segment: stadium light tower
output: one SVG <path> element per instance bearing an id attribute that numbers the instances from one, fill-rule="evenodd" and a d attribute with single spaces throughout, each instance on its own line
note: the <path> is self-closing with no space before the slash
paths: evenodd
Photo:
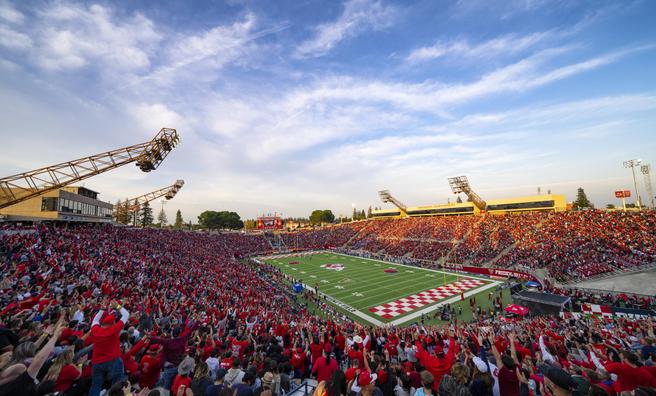
<path id="1" fill-rule="evenodd" d="M 456 194 L 463 193 L 467 195 L 467 196 L 479 210 L 484 211 L 487 205 L 485 201 L 477 194 L 471 189 L 470 185 L 466 176 L 460 176 L 448 178 L 448 181 L 453 193 Z"/>
<path id="2" fill-rule="evenodd" d="M 171 128 L 162 128 L 154 138 L 147 142 L 117 149 L 18 174 L 0 178 L 0 209 L 75 183 L 133 162 L 144 172 L 155 170 L 180 141 L 176 130 Z"/>
<path id="3" fill-rule="evenodd" d="M 654 203 L 654 193 L 652 188 L 651 179 L 651 165 L 649 164 L 643 164 L 640 169 L 644 176 L 645 187 L 648 195 L 649 196 L 650 206 L 652 209 L 656 208 L 655 204 Z"/>
<path id="4" fill-rule="evenodd" d="M 642 160 L 640 159 L 631 159 L 633 160 L 628 160 L 623 162 L 623 166 L 626 168 L 631 168 L 633 177 L 635 193 L 636 193 L 636 205 L 639 210 L 641 209 L 641 205 L 639 191 L 638 191 L 636 178 L 635 171 L 635 167 L 639 166 L 642 162 Z"/>
<path id="5" fill-rule="evenodd" d="M 382 190 L 378 192 L 380 198 L 383 203 L 391 203 L 395 205 L 401 212 L 401 214 L 405 216 L 407 213 L 407 206 L 392 196 L 389 190 Z"/>
<path id="6" fill-rule="evenodd" d="M 150 202 L 163 196 L 167 200 L 173 199 L 179 191 L 184 185 L 184 180 L 177 180 L 174 184 L 164 188 L 150 192 L 135 198 L 129 200 L 127 201 L 132 203 L 128 210 L 134 213 L 134 224 L 136 227 L 136 221 L 137 213 L 146 202 Z"/>

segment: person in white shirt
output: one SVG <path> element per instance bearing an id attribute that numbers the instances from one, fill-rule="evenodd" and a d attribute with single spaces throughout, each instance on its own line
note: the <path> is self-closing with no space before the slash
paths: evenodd
<path id="1" fill-rule="evenodd" d="M 210 355 L 205 361 L 208 366 L 210 373 L 211 378 L 214 380 L 216 379 L 216 375 L 220 366 L 220 359 L 218 359 L 216 350 L 213 350 Z"/>

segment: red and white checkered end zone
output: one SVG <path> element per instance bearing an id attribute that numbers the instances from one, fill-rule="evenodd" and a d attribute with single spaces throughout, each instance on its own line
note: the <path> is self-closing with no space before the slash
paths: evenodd
<path id="1" fill-rule="evenodd" d="M 586 303 L 582 305 L 581 310 L 584 314 L 588 314 L 594 316 L 611 317 L 615 316 L 614 315 L 612 307 Z"/>
<path id="2" fill-rule="evenodd" d="M 448 284 L 413 295 L 395 301 L 370 308 L 369 311 L 383 318 L 388 319 L 395 317 L 433 303 L 448 297 L 460 294 L 468 290 L 482 285 L 487 282 L 475 279 L 467 279 Z"/>

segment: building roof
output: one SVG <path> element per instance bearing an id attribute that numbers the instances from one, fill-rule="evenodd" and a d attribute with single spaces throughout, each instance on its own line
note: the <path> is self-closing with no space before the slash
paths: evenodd
<path id="1" fill-rule="evenodd" d="M 61 188 L 66 189 L 74 189 L 78 191 L 83 190 L 87 191 L 92 193 L 99 194 L 99 192 L 90 189 L 86 187 L 82 186 L 70 185 L 72 186 L 65 186 Z"/>
<path id="2" fill-rule="evenodd" d="M 517 299 L 525 301 L 557 306 L 562 306 L 569 302 L 571 298 L 570 297 L 547 293 L 535 292 L 524 290 L 513 295 L 513 299 Z"/>

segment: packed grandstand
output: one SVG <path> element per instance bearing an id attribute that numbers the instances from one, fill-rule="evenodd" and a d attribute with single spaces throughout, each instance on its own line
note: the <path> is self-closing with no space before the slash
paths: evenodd
<path id="1" fill-rule="evenodd" d="M 533 269 L 544 267 L 555 280 L 563 281 L 589 277 L 653 263 L 656 259 L 656 213 L 652 211 L 632 212 L 590 210 L 498 216 L 464 216 L 418 217 L 359 222 L 307 232 L 282 234 L 287 246 L 292 248 L 311 249 L 330 247 L 339 247 L 410 259 L 486 265 L 491 264 L 507 268 L 514 266 Z"/>
<path id="2" fill-rule="evenodd" d="M 501 309 L 466 323 L 456 320 L 439 323 L 422 321 L 406 327 L 361 325 L 309 290 L 296 294 L 280 269 L 248 258 L 273 253 L 273 246 L 264 234 L 209 233 L 94 225 L 5 226 L 0 235 L 2 277 L 0 395 L 45 394 L 100 395 L 148 394 L 246 396 L 299 394 L 298 384 L 314 380 L 315 395 L 546 395 L 582 395 L 653 394 L 656 386 L 654 322 L 650 316 L 637 317 L 549 315 L 505 318 Z M 648 311 L 656 304 L 652 296 L 596 295 L 559 286 L 561 282 L 632 269 L 656 262 L 656 214 L 652 211 L 630 213 L 592 210 L 503 216 L 431 217 L 362 221 L 311 230 L 281 234 L 286 251 L 335 249 L 398 259 L 411 265 L 434 266 L 450 263 L 523 269 L 546 269 L 543 291 L 572 297 L 574 308 L 589 303 L 610 305 L 619 304 Z"/>

